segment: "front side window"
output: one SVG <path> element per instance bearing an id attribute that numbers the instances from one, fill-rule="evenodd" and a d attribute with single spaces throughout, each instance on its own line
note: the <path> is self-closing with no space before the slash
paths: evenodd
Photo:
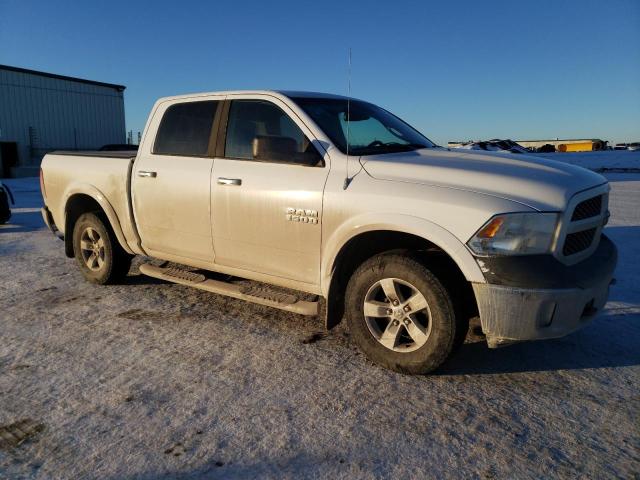
<path id="1" fill-rule="evenodd" d="M 317 165 L 323 161 L 311 143 L 300 129 L 285 112 L 270 102 L 257 100 L 236 100 L 231 103 L 227 125 L 225 149 L 225 157 L 231 158 L 280 162 L 285 162 L 308 165 Z"/>
<path id="2" fill-rule="evenodd" d="M 155 154 L 194 156 L 207 156 L 213 122 L 219 102 L 215 101 L 201 101 L 175 104 L 169 107 L 164 114 L 156 137 L 153 152 Z"/>
<path id="3" fill-rule="evenodd" d="M 408 124 L 385 110 L 372 104 L 357 100 L 350 100 L 348 105 L 346 99 L 335 98 L 293 97 L 292 99 L 312 118 L 341 152 L 356 155 L 368 155 L 408 151 L 433 147 L 433 143 Z"/>

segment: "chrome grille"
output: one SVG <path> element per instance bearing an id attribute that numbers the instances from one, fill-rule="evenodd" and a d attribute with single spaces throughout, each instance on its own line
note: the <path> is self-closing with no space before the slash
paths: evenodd
<path id="1" fill-rule="evenodd" d="M 602 207 L 602 195 L 600 195 L 595 197 L 585 200 L 578 204 L 574 210 L 570 221 L 578 221 L 597 216 L 601 213 Z"/>
<path id="2" fill-rule="evenodd" d="M 564 264 L 573 264 L 581 261 L 591 255 L 598 246 L 602 230 L 608 214 L 608 193 L 609 187 L 606 183 L 587 191 L 579 192 L 569 201 L 560 229 L 559 236 L 555 249 L 556 255 Z"/>
<path id="3" fill-rule="evenodd" d="M 590 228 L 590 229 L 568 234 L 565 241 L 563 249 L 563 255 L 568 256 L 581 252 L 589 248 L 593 241 L 597 228 Z"/>

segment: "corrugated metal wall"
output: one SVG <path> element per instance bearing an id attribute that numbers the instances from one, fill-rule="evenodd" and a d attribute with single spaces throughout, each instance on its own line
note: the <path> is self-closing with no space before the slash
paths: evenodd
<path id="1" fill-rule="evenodd" d="M 37 165 L 46 151 L 57 149 L 95 149 L 105 144 L 114 143 L 125 143 L 125 124 L 123 92 L 115 88 L 47 77 L 35 74 L 0 69 L 0 142 L 18 142 L 19 164 L 23 166 Z"/>

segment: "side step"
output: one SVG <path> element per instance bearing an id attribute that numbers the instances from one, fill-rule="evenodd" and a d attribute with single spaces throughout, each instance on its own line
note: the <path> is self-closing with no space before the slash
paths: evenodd
<path id="1" fill-rule="evenodd" d="M 253 286 L 240 286 L 232 283 L 209 279 L 205 275 L 198 273 L 173 267 L 166 268 L 154 266 L 149 264 L 141 264 L 138 270 L 145 275 L 171 282 L 189 286 L 214 293 L 231 297 L 308 316 L 318 315 L 318 301 L 303 301 L 294 295 L 275 291 L 263 287 Z"/>

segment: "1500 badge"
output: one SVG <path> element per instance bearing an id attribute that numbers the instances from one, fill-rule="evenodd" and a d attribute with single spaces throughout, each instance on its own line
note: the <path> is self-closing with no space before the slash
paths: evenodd
<path id="1" fill-rule="evenodd" d="M 290 221 L 303 223 L 316 224 L 318 223 L 318 213 L 316 210 L 300 209 L 293 208 L 289 207 L 286 211 L 286 220 Z"/>

